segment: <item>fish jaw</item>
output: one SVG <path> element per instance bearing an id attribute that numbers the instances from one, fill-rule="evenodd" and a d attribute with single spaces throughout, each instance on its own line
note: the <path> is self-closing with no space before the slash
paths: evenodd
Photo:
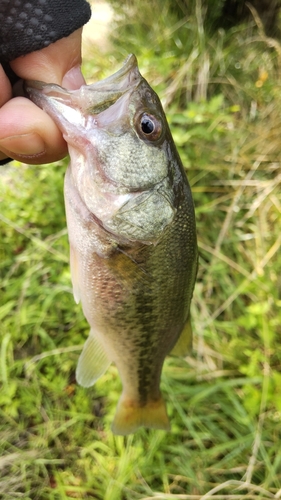
<path id="1" fill-rule="evenodd" d="M 55 99 L 75 108 L 79 108 L 82 113 L 86 113 L 97 114 L 111 106 L 117 99 L 131 88 L 136 87 L 142 79 L 142 77 L 139 71 L 136 57 L 131 53 L 125 61 L 123 66 L 117 72 L 110 76 L 91 85 L 82 85 L 79 89 L 70 91 L 58 85 L 46 83 L 41 81 L 27 80 L 24 86 L 27 96 L 41 108 L 44 104 L 43 96 Z"/>

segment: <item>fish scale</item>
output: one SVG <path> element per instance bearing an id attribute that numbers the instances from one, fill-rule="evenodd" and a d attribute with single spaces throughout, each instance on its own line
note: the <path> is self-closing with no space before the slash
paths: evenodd
<path id="1" fill-rule="evenodd" d="M 26 88 L 29 97 L 55 120 L 69 146 L 70 162 L 65 179 L 65 201 L 70 248 L 71 273 L 75 300 L 81 302 L 84 314 L 91 328 L 90 333 L 79 359 L 76 374 L 77 382 L 88 388 L 103 374 L 112 361 L 117 365 L 123 388 L 112 426 L 113 433 L 124 435 L 135 431 L 141 426 L 168 430 L 170 426 L 160 388 L 161 373 L 165 357 L 170 353 L 185 355 L 191 344 L 190 307 L 197 270 L 197 250 L 195 218 L 191 191 L 158 97 L 139 72 L 135 56 L 130 55 L 118 72 L 104 80 L 75 91 L 68 91 L 56 85 L 28 81 Z"/>

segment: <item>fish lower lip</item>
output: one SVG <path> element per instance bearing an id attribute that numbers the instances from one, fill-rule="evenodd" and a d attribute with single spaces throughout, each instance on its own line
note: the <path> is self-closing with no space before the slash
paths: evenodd
<path id="1" fill-rule="evenodd" d="M 90 109 L 92 113 L 99 113 L 108 108 L 120 98 L 123 94 L 127 92 L 128 87 L 135 87 L 138 83 L 140 79 L 140 74 L 138 69 L 136 57 L 131 53 L 127 58 L 122 68 L 112 75 L 96 83 L 91 86 L 83 85 L 78 90 L 68 90 L 56 84 L 33 80 L 26 80 L 24 83 L 24 91 L 26 95 L 40 107 L 42 107 L 42 94 L 45 98 L 45 100 L 52 99 L 75 108 L 78 107 L 83 113 L 87 113 Z"/>

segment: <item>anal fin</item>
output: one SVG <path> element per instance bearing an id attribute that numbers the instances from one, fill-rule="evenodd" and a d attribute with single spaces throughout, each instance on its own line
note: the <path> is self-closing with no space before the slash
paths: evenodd
<path id="1" fill-rule="evenodd" d="M 116 412 L 112 426 L 112 432 L 117 435 L 127 435 L 135 432 L 138 428 L 143 426 L 145 427 L 169 431 L 170 429 L 170 425 L 166 410 L 166 406 L 162 397 L 155 401 L 148 401 L 145 405 L 141 406 L 137 402 L 127 399 L 123 394 L 118 403 Z"/>
<path id="2" fill-rule="evenodd" d="M 76 370 L 76 379 L 79 385 L 85 387 L 89 387 L 93 385 L 105 372 L 111 363 L 103 347 L 100 342 L 91 330 L 88 338 L 85 343 L 82 351 L 79 358 Z"/>

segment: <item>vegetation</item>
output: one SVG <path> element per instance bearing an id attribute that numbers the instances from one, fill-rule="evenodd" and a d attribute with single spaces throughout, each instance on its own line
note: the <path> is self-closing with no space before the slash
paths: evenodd
<path id="1" fill-rule="evenodd" d="M 71 289 L 62 188 L 67 161 L 37 168 L 15 163 L 1 169 L 0 214 L 0 342 L 0 496 L 6 500 L 17 498 L 59 500 L 82 498 L 105 500 L 138 500 L 281 499 L 281 345 L 281 255 L 280 251 L 281 199 L 281 117 L 281 45 L 266 37 L 257 18 L 245 26 L 207 36 L 204 30 L 204 12 L 197 0 L 195 11 L 180 21 L 169 10 L 166 1 L 146 0 L 137 5 L 131 4 L 117 7 L 116 24 L 112 29 L 113 49 L 106 56 L 93 48 L 92 61 L 85 61 L 85 73 L 88 80 L 101 78 L 119 67 L 127 52 L 136 52 L 142 73 L 160 95 L 192 187 L 197 217 L 200 263 L 192 308 L 194 339 L 194 350 L 186 359 L 168 358 L 164 367 L 162 385 L 172 423 L 172 432 L 142 430 L 126 438 L 112 436 L 110 427 L 120 390 L 120 382 L 115 367 L 111 367 L 93 389 L 83 389 L 75 384 L 74 374 L 79 352 L 88 332 L 80 307 L 75 305 Z"/>

